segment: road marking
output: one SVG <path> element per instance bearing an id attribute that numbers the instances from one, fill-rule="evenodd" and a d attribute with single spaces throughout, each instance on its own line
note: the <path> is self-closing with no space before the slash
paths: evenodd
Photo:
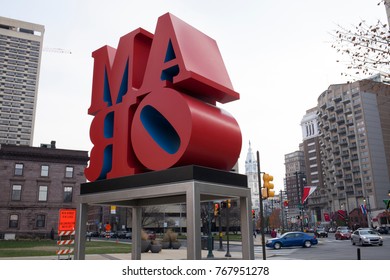
<path id="1" fill-rule="evenodd" d="M 300 249 L 297 248 L 285 248 L 277 249 L 279 250 L 267 248 L 266 251 L 266 255 L 273 256 L 283 256 L 290 255 Z M 262 246 L 255 246 L 254 249 L 254 253 L 257 254 L 261 254 L 263 253 L 262 248 Z"/>

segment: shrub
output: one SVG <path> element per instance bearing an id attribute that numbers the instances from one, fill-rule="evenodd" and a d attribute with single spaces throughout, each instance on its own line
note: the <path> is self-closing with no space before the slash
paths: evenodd
<path id="1" fill-rule="evenodd" d="M 170 229 L 168 229 L 164 235 L 163 237 L 163 241 L 166 242 L 176 242 L 178 241 L 177 237 L 177 233 L 174 232 Z"/>
<path id="2" fill-rule="evenodd" d="M 141 230 L 141 240 L 148 240 L 149 238 L 148 239 L 148 234 L 143 230 Z"/>

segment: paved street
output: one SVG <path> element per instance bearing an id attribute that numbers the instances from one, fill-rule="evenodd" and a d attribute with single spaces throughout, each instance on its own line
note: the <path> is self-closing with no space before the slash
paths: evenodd
<path id="1" fill-rule="evenodd" d="M 319 244 L 308 248 L 295 247 L 289 248 L 283 248 L 278 250 L 266 248 L 266 259 L 269 260 L 357 260 L 357 250 L 360 249 L 361 260 L 390 260 L 390 235 L 383 235 L 384 241 L 384 245 L 380 247 L 378 246 L 353 246 L 350 240 L 335 240 L 334 234 L 329 234 L 329 238 L 319 238 Z M 185 260 L 187 256 L 186 246 L 182 246 L 179 250 L 163 250 L 159 253 L 144 253 L 140 256 L 142 260 Z M 218 251 L 219 243 L 215 242 L 214 246 L 216 250 L 213 251 L 214 259 L 242 259 L 241 246 L 240 242 L 231 242 L 229 250 L 232 258 L 225 257 L 226 251 Z M 131 254 L 97 254 L 95 255 L 86 255 L 86 260 L 131 260 Z M 254 243 L 255 259 L 262 260 L 263 256 L 261 242 L 261 237 L 258 235 Z M 9 259 L 25 259 L 56 260 L 58 256 L 48 256 L 44 257 L 6 258 Z M 208 251 L 202 249 L 202 258 L 207 260 Z M 226 242 L 223 249 L 226 250 Z M 268 235 L 266 239 L 270 237 Z"/>
<path id="2" fill-rule="evenodd" d="M 362 260 L 390 260 L 390 235 L 382 235 L 384 242 L 383 246 L 353 246 L 350 240 L 336 240 L 333 233 L 329 233 L 329 237 L 325 238 L 319 238 L 319 244 L 308 248 L 294 247 L 277 250 L 269 248 L 266 248 L 266 260 L 284 260 L 288 259 L 293 260 L 357 260 L 357 252 L 360 248 L 360 256 Z M 261 242 L 261 236 L 258 234 L 254 242 L 255 259 L 263 260 L 263 256 Z M 231 240 L 229 250 L 233 258 L 241 258 L 241 243 L 232 241 Z M 182 240 L 182 247 L 180 252 L 166 252 L 169 256 L 169 258 L 176 259 L 186 259 L 185 250 L 186 244 L 185 240 Z M 219 242 L 215 240 L 213 253 L 216 258 L 225 258 L 224 256 L 226 252 L 226 242 L 224 242 L 223 247 L 225 251 L 221 252 L 217 250 L 219 247 Z M 162 256 L 158 254 L 154 256 L 150 256 L 143 254 L 141 258 L 148 258 L 157 259 Z M 207 256 L 208 250 L 202 250 L 203 259 Z M 266 240 L 271 236 L 266 236 Z"/>
<path id="3" fill-rule="evenodd" d="M 319 244 L 311 247 L 312 248 L 301 248 L 297 247 L 289 248 L 283 248 L 279 250 L 270 249 L 266 249 L 267 259 L 272 260 L 284 260 L 288 259 L 301 260 L 357 260 L 357 250 L 360 249 L 360 255 L 362 260 L 390 260 L 390 235 L 382 235 L 384 242 L 384 246 L 353 246 L 350 240 L 335 240 L 334 234 L 329 234 L 329 238 L 319 238 Z M 255 253 L 256 259 L 262 258 L 262 249 L 260 245 L 255 248 Z"/>

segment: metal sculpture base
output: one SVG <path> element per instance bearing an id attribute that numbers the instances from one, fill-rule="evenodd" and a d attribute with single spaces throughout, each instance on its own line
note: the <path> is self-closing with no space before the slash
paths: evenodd
<path id="1" fill-rule="evenodd" d="M 250 190 L 247 186 L 247 176 L 198 166 L 185 166 L 161 171 L 150 172 L 136 175 L 82 184 L 80 190 L 80 201 L 77 211 L 77 223 L 75 243 L 75 260 L 85 259 L 86 228 L 88 205 L 113 205 L 132 208 L 132 250 L 131 259 L 136 260 L 141 260 L 141 208 L 145 206 L 182 203 L 186 203 L 187 221 L 187 260 L 201 260 L 201 230 L 200 203 L 206 201 L 233 199 L 239 199 L 240 205 L 242 244 L 242 258 L 248 260 L 254 260 L 254 254 L 252 234 L 251 207 L 251 201 Z"/>

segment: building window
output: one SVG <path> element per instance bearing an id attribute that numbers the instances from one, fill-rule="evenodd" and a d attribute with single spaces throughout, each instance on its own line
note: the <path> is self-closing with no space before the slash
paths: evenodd
<path id="1" fill-rule="evenodd" d="M 64 187 L 64 201 L 65 203 L 70 202 L 72 202 L 73 188 L 68 186 L 69 187 Z"/>
<path id="2" fill-rule="evenodd" d="M 47 201 L 48 187 L 46 186 L 39 186 L 39 194 L 38 201 Z"/>
<path id="3" fill-rule="evenodd" d="M 19 226 L 19 215 L 15 214 L 11 215 L 10 214 L 9 224 L 9 228 L 18 228 Z"/>
<path id="4" fill-rule="evenodd" d="M 17 176 L 22 176 L 23 174 L 23 164 L 21 163 L 16 163 L 15 166 L 15 171 L 14 175 Z"/>
<path id="5" fill-rule="evenodd" d="M 45 226 L 45 215 L 41 214 L 40 214 L 36 216 L 36 227 L 39 228 L 44 228 Z"/>
<path id="6" fill-rule="evenodd" d="M 74 168 L 70 166 L 67 166 L 65 172 L 65 177 L 68 178 L 73 178 L 73 174 Z"/>
<path id="7" fill-rule="evenodd" d="M 13 185 L 12 188 L 12 195 L 11 200 L 14 201 L 20 201 L 21 199 L 21 192 L 22 186 L 20 185 Z"/>
<path id="8" fill-rule="evenodd" d="M 49 175 L 49 166 L 47 165 L 42 165 L 41 168 L 41 176 L 44 177 L 48 177 Z"/>

